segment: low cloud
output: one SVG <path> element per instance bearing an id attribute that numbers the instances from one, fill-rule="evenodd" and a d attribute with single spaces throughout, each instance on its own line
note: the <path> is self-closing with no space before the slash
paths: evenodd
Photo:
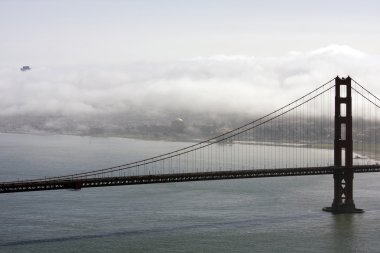
<path id="1" fill-rule="evenodd" d="M 377 81 L 380 70 L 380 56 L 367 54 L 346 46 L 333 45 L 308 52 L 291 52 L 285 56 L 277 57 L 232 56 L 220 55 L 209 57 L 200 57 L 176 62 L 154 63 L 138 63 L 121 66 L 103 66 L 49 67 L 33 66 L 31 71 L 21 72 L 17 67 L 0 68 L 0 116 L 30 115 L 61 115 L 66 117 L 82 115 L 91 115 L 123 113 L 127 114 L 137 112 L 147 115 L 157 115 L 169 111 L 179 113 L 183 111 L 196 114 L 208 113 L 221 114 L 255 114 L 259 112 L 268 112 L 302 95 L 338 75 L 344 76 L 349 75 L 376 93 L 380 91 Z"/>

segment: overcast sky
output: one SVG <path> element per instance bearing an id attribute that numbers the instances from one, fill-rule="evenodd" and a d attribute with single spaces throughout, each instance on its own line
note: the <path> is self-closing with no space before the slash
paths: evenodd
<path id="1" fill-rule="evenodd" d="M 247 0 L 129 0 L 122 1 L 112 0 L 0 0 L 0 65 L 21 65 L 25 64 L 46 66 L 61 64 L 117 64 L 135 61 L 162 61 L 218 55 L 280 56 L 292 51 L 308 51 L 334 44 L 347 45 L 367 53 L 380 54 L 380 2 L 373 0 L 347 0 L 343 1 L 311 0 L 267 0 L 263 1 Z"/>
<path id="2" fill-rule="evenodd" d="M 380 92 L 378 81 L 380 70 L 380 1 L 358 0 L 335 1 L 319 0 L 258 1 L 250 0 L 196 0 L 190 1 L 170 0 L 103 1 L 95 0 L 0 0 L 0 115 L 43 113 L 61 114 L 122 112 L 137 109 L 144 111 L 158 108 L 163 111 L 170 109 L 221 112 L 267 112 L 292 100 L 337 75 L 352 75 L 373 91 Z M 22 65 L 30 65 L 32 70 L 24 73 L 19 70 Z M 280 94 L 282 98 L 275 101 L 267 99 Z"/>

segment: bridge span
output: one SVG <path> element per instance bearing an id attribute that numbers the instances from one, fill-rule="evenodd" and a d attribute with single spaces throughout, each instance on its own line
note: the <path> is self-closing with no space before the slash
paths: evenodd
<path id="1" fill-rule="evenodd" d="M 270 169 L 248 170 L 217 171 L 207 172 L 182 173 L 172 174 L 165 174 L 134 176 L 110 177 L 70 179 L 46 180 L 13 182 L 0 184 L 0 193 L 24 192 L 33 191 L 58 190 L 66 189 L 79 190 L 83 188 L 102 187 L 113 186 L 146 184 L 167 183 L 197 181 L 220 180 L 235 179 L 252 178 L 275 177 L 298 176 L 324 175 L 338 173 L 343 171 L 348 168 L 343 167 L 330 166 L 326 167 L 289 168 L 281 169 Z M 359 165 L 351 167 L 355 173 L 359 173 L 380 172 L 380 165 Z"/>

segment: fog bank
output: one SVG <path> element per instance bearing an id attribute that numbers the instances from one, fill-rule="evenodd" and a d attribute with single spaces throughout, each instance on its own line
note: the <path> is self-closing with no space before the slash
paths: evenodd
<path id="1" fill-rule="evenodd" d="M 119 126 L 130 120 L 134 122 L 150 120 L 168 120 L 186 115 L 213 115 L 215 121 L 224 115 L 241 115 L 245 118 L 271 111 L 299 97 L 337 75 L 345 76 L 349 75 L 366 86 L 371 91 L 379 94 L 380 90 L 376 80 L 380 72 L 380 56 L 367 54 L 346 46 L 338 45 L 332 45 L 308 52 L 292 52 L 280 57 L 259 57 L 239 55 L 219 55 L 208 57 L 198 57 L 175 62 L 142 62 L 120 66 L 31 66 L 33 70 L 21 72 L 18 65 L 0 68 L 0 117 L 1 121 L 17 118 L 17 124 L 25 124 L 42 118 L 46 119 L 53 118 L 50 122 L 57 128 L 71 120 L 75 122 L 80 118 L 82 122 L 95 118 L 98 125 L 102 116 L 108 119 L 102 124 Z M 123 115 L 123 123 L 118 122 L 117 117 L 109 115 Z"/>

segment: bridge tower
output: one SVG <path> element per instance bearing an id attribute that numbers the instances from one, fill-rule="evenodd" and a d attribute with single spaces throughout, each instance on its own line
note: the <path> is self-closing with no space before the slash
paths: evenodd
<path id="1" fill-rule="evenodd" d="M 352 165 L 353 167 L 353 150 L 352 127 L 352 107 L 351 84 L 351 79 L 349 76 L 346 78 L 335 77 L 335 97 L 334 136 L 334 162 L 335 170 L 333 174 L 334 182 L 334 197 L 332 206 L 323 208 L 323 210 L 337 214 L 338 213 L 362 213 L 363 209 L 356 209 L 353 198 L 353 179 L 354 175 Z"/>

